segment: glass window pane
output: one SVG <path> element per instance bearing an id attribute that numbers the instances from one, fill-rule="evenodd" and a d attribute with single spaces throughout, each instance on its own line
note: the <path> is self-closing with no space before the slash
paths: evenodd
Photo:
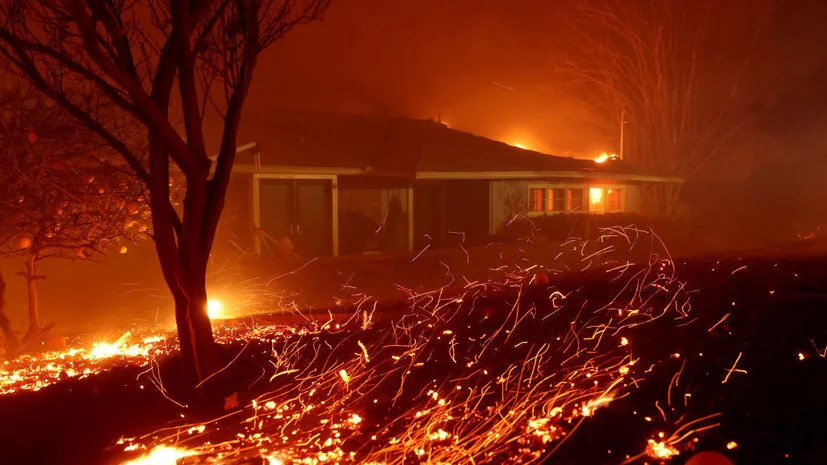
<path id="1" fill-rule="evenodd" d="M 568 212 L 583 212 L 584 189 L 582 188 L 569 188 L 568 191 Z"/>
<path id="2" fill-rule="evenodd" d="M 565 211 L 566 201 L 565 192 L 565 188 L 549 188 L 549 211 L 557 212 L 561 212 Z"/>
<path id="3" fill-rule="evenodd" d="M 546 210 L 545 204 L 546 190 L 545 188 L 529 188 L 529 212 L 545 212 Z"/>
<path id="4" fill-rule="evenodd" d="M 612 189 L 608 189 L 606 197 L 607 209 L 609 211 L 622 211 L 622 204 L 621 189 L 614 188 Z"/>

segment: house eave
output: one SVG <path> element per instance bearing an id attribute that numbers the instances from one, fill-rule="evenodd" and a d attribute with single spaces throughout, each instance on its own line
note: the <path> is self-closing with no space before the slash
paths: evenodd
<path id="1" fill-rule="evenodd" d="M 440 172 L 433 171 L 429 172 L 417 172 L 415 178 L 423 180 L 441 180 L 488 179 L 506 180 L 513 179 L 535 179 L 558 178 L 581 179 L 608 178 L 620 180 L 643 182 L 676 183 L 683 183 L 685 179 L 678 177 L 659 176 L 647 175 L 614 173 L 593 171 L 464 171 Z"/>
<path id="2" fill-rule="evenodd" d="M 236 164 L 233 169 L 234 173 L 249 174 L 293 174 L 298 175 L 302 174 L 323 175 L 357 175 L 365 173 L 365 169 L 344 167 L 319 167 L 297 166 L 275 165 L 264 165 L 257 169 L 255 165 L 245 164 Z"/>
<path id="3" fill-rule="evenodd" d="M 614 173 L 591 171 L 444 171 L 424 171 L 413 174 L 392 172 L 350 167 L 322 167 L 278 165 L 264 165 L 259 168 L 250 164 L 237 164 L 234 168 L 234 172 L 244 174 L 319 175 L 344 176 L 374 175 L 379 176 L 412 178 L 419 180 L 503 180 L 560 178 L 573 179 L 584 179 L 607 178 L 627 181 L 642 182 L 675 183 L 683 183 L 685 179 L 677 177 Z"/>

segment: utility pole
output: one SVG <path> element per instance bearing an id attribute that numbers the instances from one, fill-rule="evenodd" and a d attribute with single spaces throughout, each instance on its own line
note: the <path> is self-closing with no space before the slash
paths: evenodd
<path id="1" fill-rule="evenodd" d="M 625 116 L 625 109 L 621 111 L 620 128 L 620 144 L 619 157 L 622 161 L 623 158 L 624 144 L 624 138 Z"/>

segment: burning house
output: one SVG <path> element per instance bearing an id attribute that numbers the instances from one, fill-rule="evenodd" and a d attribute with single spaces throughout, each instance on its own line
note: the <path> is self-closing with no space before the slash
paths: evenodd
<path id="1" fill-rule="evenodd" d="M 599 214 L 615 212 L 641 213 L 643 190 L 647 185 L 678 182 L 682 180 L 648 173 L 639 166 L 618 159 L 603 162 L 554 156 L 523 149 L 450 128 L 435 121 L 288 111 L 276 111 L 267 120 L 245 121 L 239 135 L 240 145 L 228 196 L 225 227 L 238 247 L 267 255 L 293 251 L 304 256 L 321 256 L 401 252 L 450 246 L 460 241 L 473 245 L 482 245 L 498 234 L 517 213 L 530 217 L 570 213 Z"/>

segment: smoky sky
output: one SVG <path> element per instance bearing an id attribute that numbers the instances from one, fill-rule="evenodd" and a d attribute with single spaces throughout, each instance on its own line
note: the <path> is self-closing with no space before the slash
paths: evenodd
<path id="1" fill-rule="evenodd" d="M 300 27 L 266 52 L 259 65 L 245 115 L 265 115 L 268 107 L 302 108 L 350 113 L 382 114 L 391 116 L 441 119 L 455 128 L 548 151 L 559 151 L 578 146 L 580 134 L 551 135 L 552 128 L 566 124 L 565 100 L 555 95 L 550 76 L 558 53 L 553 34 L 556 19 L 554 2 L 452 1 L 411 1 L 348 0 L 334 1 L 323 22 Z"/>
<path id="2" fill-rule="evenodd" d="M 239 143 L 247 142 L 244 120 L 267 118 L 267 112 L 277 107 L 422 118 L 441 118 L 454 128 L 555 154 L 589 156 L 599 151 L 615 149 L 616 139 L 598 137 L 574 111 L 574 103 L 554 73 L 564 54 L 566 21 L 561 17 L 562 0 L 334 0 L 323 22 L 300 26 L 266 51 L 260 58 L 241 125 Z M 776 124 L 774 140 L 769 141 L 746 134 L 733 139 L 748 159 L 761 149 L 778 153 L 779 158 L 802 154 L 823 159 L 827 127 L 809 124 L 827 115 L 827 92 L 823 91 L 827 75 L 827 0 L 717 0 L 728 7 L 721 15 L 708 18 L 725 37 L 732 22 L 752 21 L 757 8 L 764 8 L 762 31 L 744 83 L 745 108 L 758 109 L 771 115 L 761 129 L 770 132 Z M 92 325 L 91 313 L 107 319 L 127 316 L 150 322 L 169 309 L 168 295 L 158 269 L 150 242 L 125 255 L 113 254 L 100 266 L 53 261 L 44 262 L 44 273 L 50 278 L 40 283 L 44 313 L 50 321 L 71 322 L 73 315 L 86 315 L 84 322 Z M 25 285 L 12 277 L 18 263 L 6 263 L 10 314 L 25 316 Z M 103 282 L 120 282 L 73 301 L 64 297 L 79 289 L 86 289 L 93 273 Z M 726 159 L 737 150 L 721 150 L 717 172 L 730 176 L 746 170 Z M 206 131 L 209 138 L 220 136 L 220 126 L 214 124 Z M 744 197 L 728 179 L 729 197 Z M 710 197 L 717 206 L 727 197 Z M 127 313 L 127 308 L 141 308 L 140 314 Z M 733 210 L 726 210 L 722 217 L 732 218 Z M 822 76 L 812 74 L 821 68 Z"/>
<path id="3" fill-rule="evenodd" d="M 403 117 L 441 119 L 454 128 L 557 155 L 594 156 L 600 151 L 617 151 L 619 134 L 597 134 L 576 109 L 578 103 L 560 83 L 559 64 L 566 57 L 567 21 L 564 11 L 579 0 L 526 0 L 514 1 L 480 0 L 334 0 L 323 21 L 298 27 L 261 55 L 243 118 L 266 118 L 268 109 L 288 108 Z M 787 89 L 795 88 L 824 58 L 824 36 L 825 4 L 824 0 L 731 0 L 717 3 L 715 14 L 708 17 L 710 43 L 723 42 L 755 22 L 761 34 L 755 38 L 746 75 L 740 90 L 743 100 L 738 103 L 747 118 L 751 107 L 772 105 Z M 740 57 L 729 63 L 725 57 L 703 65 L 730 71 L 744 61 Z M 248 138 L 242 121 L 239 144 Z M 741 42 L 750 44 L 749 36 Z"/>

